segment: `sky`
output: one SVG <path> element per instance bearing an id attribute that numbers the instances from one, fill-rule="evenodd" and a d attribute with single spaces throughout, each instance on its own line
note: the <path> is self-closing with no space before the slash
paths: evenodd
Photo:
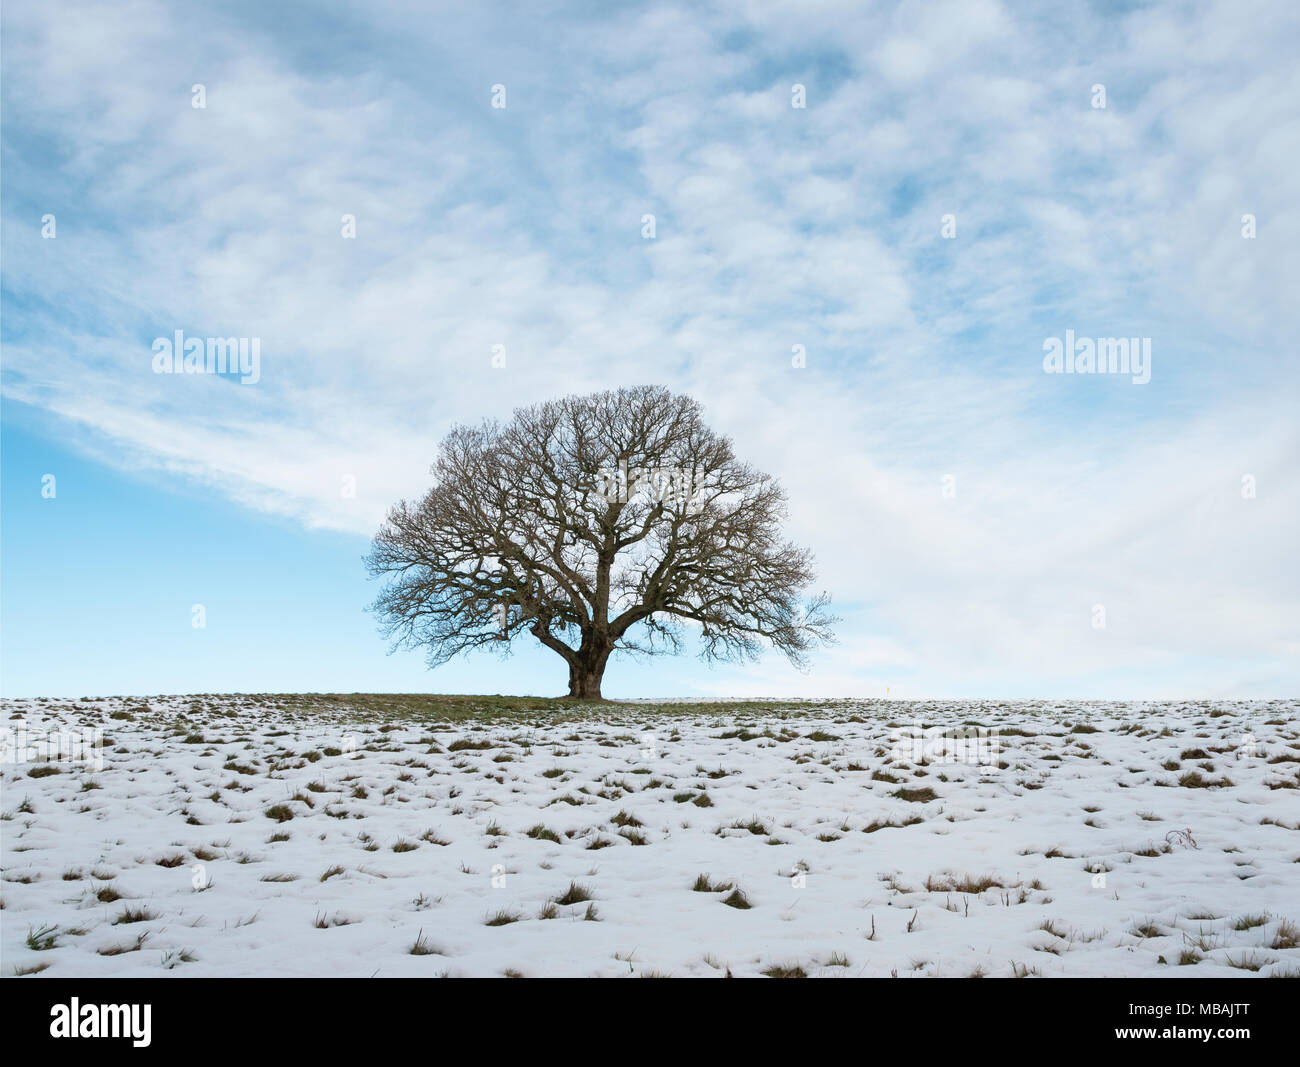
<path id="1" fill-rule="evenodd" d="M 555 4 L 8 2 L 0 19 L 3 262 L 0 268 L 0 692 L 7 696 L 303 691 L 564 693 L 568 670 L 553 652 L 517 645 L 509 659 L 477 654 L 429 672 L 419 652 L 390 652 L 366 608 L 378 591 L 361 562 L 389 505 L 424 493 L 438 442 L 449 429 L 556 396 L 650 383 L 693 395 L 743 459 L 776 476 L 790 495 L 789 536 L 811 549 L 841 625 L 804 675 L 772 651 L 754 664 L 709 665 L 692 656 L 611 662 L 605 696 L 1210 698 L 1295 697 L 1300 679 L 1300 301 L 1300 11 L 1291 0 L 1151 3 L 846 2 Z M 155 343 L 178 332 L 257 342 L 255 374 L 159 374 Z M 1056 373 L 1044 362 L 1051 343 L 1121 337 L 1151 353 L 1141 373 Z"/>

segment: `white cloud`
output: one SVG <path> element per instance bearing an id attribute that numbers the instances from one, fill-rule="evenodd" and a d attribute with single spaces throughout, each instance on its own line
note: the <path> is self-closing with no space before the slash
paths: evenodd
<path id="1" fill-rule="evenodd" d="M 761 673 L 766 684 L 849 691 L 902 673 L 915 693 L 1032 679 L 1089 687 L 1134 667 L 1166 686 L 1200 656 L 1232 664 L 1189 678 L 1191 688 L 1295 684 L 1296 580 L 1295 366 L 1280 359 L 1296 332 L 1300 76 L 1286 4 L 1201 4 L 1096 20 L 1077 14 L 1030 22 L 996 4 L 664 8 L 561 29 L 355 7 L 376 38 L 424 56 L 427 84 L 404 65 L 343 66 L 206 12 L 138 2 L 129 8 L 34 6 L 8 13 L 6 76 L 15 136 L 6 222 L 6 292 L 30 320 L 6 347 L 6 395 L 45 407 L 111 444 L 107 459 L 168 470 L 213 486 L 240 504 L 367 536 L 395 498 L 420 492 L 436 441 L 449 426 L 563 392 L 656 380 L 697 394 L 740 449 L 790 487 L 793 533 L 819 553 L 827 587 L 852 609 L 844 645 L 812 680 Z M 1156 334 L 1154 383 L 1049 379 L 1037 368 L 1046 329 Z M 149 373 L 149 340 L 174 329 L 262 338 L 263 380 L 255 387 Z M 60 215 L 58 241 L 42 242 L 33 224 L 47 204 Z M 510 108 L 493 113 L 486 94 L 494 80 L 509 83 Z M 1243 472 L 1260 472 L 1260 498 L 1243 502 L 1236 487 Z M 809 108 L 788 106 L 794 80 L 808 81 Z M 1109 605 L 1102 636 L 1087 622 L 1093 602 Z M 957 214 L 958 239 L 939 238 L 939 215 Z M 208 109 L 188 106 L 192 83 L 207 82 Z M 358 216 L 358 240 L 339 238 L 341 214 Z M 1108 109 L 1089 107 L 1092 83 L 1108 84 Z M 1257 241 L 1239 236 L 1245 211 L 1260 218 Z M 641 214 L 657 215 L 658 239 L 640 239 Z M 789 368 L 791 344 L 808 347 L 807 370 Z M 507 370 L 488 366 L 496 343 L 507 346 Z M 357 476 L 356 500 L 338 494 L 343 474 Z M 942 475 L 956 475 L 958 498 L 940 497 Z"/>

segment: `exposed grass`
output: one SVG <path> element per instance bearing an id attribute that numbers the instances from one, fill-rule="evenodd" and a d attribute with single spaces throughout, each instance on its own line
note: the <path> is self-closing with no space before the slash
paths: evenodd
<path id="1" fill-rule="evenodd" d="M 428 694 L 304 693 L 300 694 L 249 694 L 245 699 L 272 699 L 285 711 L 314 713 L 321 709 L 342 711 L 352 721 L 390 724 L 396 721 L 488 724 L 500 721 L 549 723 L 580 720 L 606 715 L 611 707 L 633 708 L 639 713 L 653 714 L 657 719 L 686 719 L 707 714 L 726 718 L 781 713 L 805 714 L 809 710 L 805 702 L 769 700 L 622 703 L 615 701 L 587 701 L 565 697 L 515 696 L 467 694 Z M 857 707 L 852 699 L 822 701 L 818 714 Z M 326 756 L 343 754 L 338 750 L 321 749 Z"/>
<path id="2" fill-rule="evenodd" d="M 592 900 L 592 893 L 590 888 L 571 881 L 569 887 L 562 896 L 555 898 L 555 903 L 561 906 L 567 906 Z"/>
<path id="3" fill-rule="evenodd" d="M 43 927 L 29 927 L 25 942 L 28 948 L 34 951 L 46 951 L 57 947 L 57 938 L 59 931 L 55 924 Z"/>
<path id="4" fill-rule="evenodd" d="M 139 934 L 134 943 L 120 943 L 102 947 L 96 950 L 99 955 L 110 957 L 143 950 L 145 941 L 150 937 L 147 931 Z"/>
<path id="5" fill-rule="evenodd" d="M 1257 972 L 1274 961 L 1255 952 L 1247 954 L 1243 952 L 1234 960 L 1230 954 L 1225 953 L 1224 962 L 1231 967 L 1252 972 Z"/>
<path id="6" fill-rule="evenodd" d="M 1231 787 L 1234 783 L 1225 776 L 1217 780 L 1205 777 L 1197 769 L 1183 774 L 1177 779 L 1180 786 L 1188 788 L 1220 788 Z"/>
<path id="7" fill-rule="evenodd" d="M 873 833 L 879 830 L 887 828 L 903 828 L 910 825 L 914 825 L 925 821 L 919 816 L 912 816 L 900 822 L 888 819 L 884 820 L 874 819 L 862 829 L 864 833 Z"/>
<path id="8" fill-rule="evenodd" d="M 901 788 L 895 791 L 891 795 L 905 801 L 921 803 L 927 803 L 937 799 L 937 794 L 929 787 L 923 787 L 918 789 L 908 788 Z"/>
<path id="9" fill-rule="evenodd" d="M 928 892 L 955 892 L 973 894 L 979 894 L 991 888 L 1006 888 L 1004 883 L 990 874 L 977 877 L 965 874 L 960 876 L 945 875 L 937 877 L 932 875 L 926 878 L 925 886 Z"/>
<path id="10" fill-rule="evenodd" d="M 1286 950 L 1300 948 L 1300 926 L 1290 920 L 1282 919 L 1275 933 L 1271 946 L 1274 950 Z"/>
<path id="11" fill-rule="evenodd" d="M 312 925 L 319 929 L 325 929 L 342 926 L 351 925 L 353 920 L 337 913 L 333 916 L 327 916 L 323 913 L 317 913 Z"/>
<path id="12" fill-rule="evenodd" d="M 1248 914 L 1241 917 L 1234 921 L 1231 928 L 1235 931 L 1241 932 L 1266 925 L 1269 920 L 1267 913 L 1260 913 L 1256 914 Z"/>
<path id="13" fill-rule="evenodd" d="M 735 888 L 722 902 L 728 906 L 740 910 L 748 910 L 753 907 L 747 896 L 741 889 Z"/>

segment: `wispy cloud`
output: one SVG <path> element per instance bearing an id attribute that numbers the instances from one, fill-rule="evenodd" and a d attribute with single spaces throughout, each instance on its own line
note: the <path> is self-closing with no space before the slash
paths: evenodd
<path id="1" fill-rule="evenodd" d="M 369 535 L 392 500 L 421 492 L 436 442 L 449 426 L 559 393 L 654 380 L 696 394 L 742 452 L 788 485 L 794 535 L 812 546 L 847 621 L 844 644 L 810 680 L 768 667 L 768 687 L 847 690 L 893 677 L 912 693 L 1039 687 L 1041 692 L 1281 692 L 1297 682 L 1297 368 L 1300 125 L 1297 23 L 1289 3 L 1195 3 L 1111 11 L 1043 5 L 1034 11 L 986 3 L 656 5 L 653 10 L 450 13 L 356 4 L 293 26 L 243 6 L 33 4 L 5 11 L 5 395 L 60 415 L 111 463 L 159 468 L 305 525 Z M 252 388 L 214 377 L 153 375 L 150 341 L 172 332 L 261 338 L 262 379 Z M 1153 338 L 1153 382 L 1045 376 L 1041 342 L 1064 332 Z M 57 216 L 57 239 L 41 238 L 43 214 Z M 1108 608 L 1104 631 L 1091 625 L 1094 604 Z M 507 107 L 491 107 L 493 85 L 506 86 Z M 206 108 L 191 107 L 192 85 L 205 86 Z M 356 239 L 341 237 L 344 214 L 356 217 Z"/>

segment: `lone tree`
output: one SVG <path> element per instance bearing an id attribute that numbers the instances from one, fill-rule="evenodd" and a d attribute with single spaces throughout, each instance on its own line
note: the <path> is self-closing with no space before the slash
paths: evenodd
<path id="1" fill-rule="evenodd" d="M 432 469 L 436 484 L 417 502 L 398 502 L 373 541 L 367 564 L 371 575 L 388 579 L 373 608 L 394 647 L 426 647 L 431 668 L 466 650 L 494 646 L 503 650 L 526 632 L 560 655 L 569 667 L 569 696 L 601 700 L 601 679 L 612 652 L 622 649 L 647 654 L 680 650 L 683 627 L 696 624 L 704 659 L 753 659 L 768 641 L 802 669 L 813 645 L 832 640 L 825 593 L 803 603 L 799 593 L 815 579 L 810 553 L 782 539 L 778 524 L 786 515 L 784 492 L 772 478 L 736 460 L 730 441 L 704 426 L 698 402 L 660 387 L 642 386 L 560 399 L 518 409 L 510 422 L 455 427 L 444 440 Z"/>

